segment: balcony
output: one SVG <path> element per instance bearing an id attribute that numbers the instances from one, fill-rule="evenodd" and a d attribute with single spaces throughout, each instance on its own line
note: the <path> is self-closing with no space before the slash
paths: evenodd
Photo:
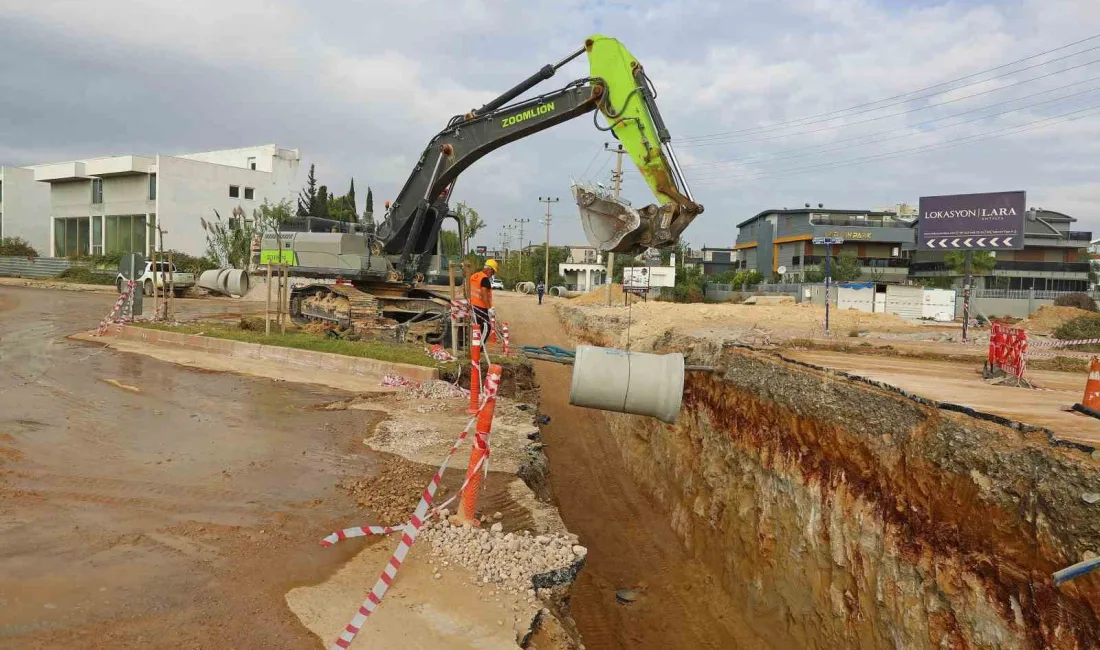
<path id="1" fill-rule="evenodd" d="M 876 258 L 858 257 L 861 267 L 878 269 L 889 268 L 894 268 L 905 269 L 910 267 L 910 260 L 901 258 Z M 824 267 L 825 260 L 825 256 L 806 256 L 801 259 L 805 266 L 819 266 Z"/>
<path id="2" fill-rule="evenodd" d="M 825 219 L 815 219 L 808 222 L 813 226 L 824 226 L 831 227 L 835 226 L 846 227 L 858 227 L 911 228 L 910 223 L 893 220 L 866 219 L 868 220 L 835 218 L 829 218 Z"/>
<path id="3" fill-rule="evenodd" d="M 994 268 L 994 272 L 1001 271 L 1021 271 L 1047 273 L 1076 273 L 1087 274 L 1091 268 L 1089 263 L 1034 262 L 1030 261 L 997 261 Z M 954 273 L 945 262 L 915 262 L 909 267 L 914 274 L 925 273 Z"/>

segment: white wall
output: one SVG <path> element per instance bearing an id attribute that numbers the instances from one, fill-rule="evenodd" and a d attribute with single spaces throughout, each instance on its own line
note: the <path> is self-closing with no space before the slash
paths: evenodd
<path id="1" fill-rule="evenodd" d="M 48 185 L 34 181 L 34 170 L 12 167 L 2 167 L 0 171 L 0 180 L 3 184 L 0 211 L 2 218 L 0 225 L 0 237 L 20 237 L 26 240 L 43 256 L 49 256 L 52 250 L 50 235 L 50 194 Z"/>
<path id="2" fill-rule="evenodd" d="M 272 203 L 293 199 L 297 194 L 297 175 L 298 161 L 296 151 L 291 159 L 277 156 L 266 160 L 273 166 L 273 172 L 255 171 L 244 168 L 242 159 L 240 167 L 204 162 L 188 157 L 157 156 L 158 184 L 156 211 L 160 225 L 165 231 L 165 247 L 195 255 L 203 255 L 207 246 L 204 232 L 200 223 L 200 217 L 209 221 L 216 220 L 215 210 L 225 219 L 229 219 L 235 207 L 240 206 L 249 219 L 265 199 Z M 240 198 L 230 198 L 229 185 L 240 186 Z M 254 187 L 254 197 L 251 201 L 244 198 L 245 187 Z M 262 160 L 257 155 L 258 169 Z"/>

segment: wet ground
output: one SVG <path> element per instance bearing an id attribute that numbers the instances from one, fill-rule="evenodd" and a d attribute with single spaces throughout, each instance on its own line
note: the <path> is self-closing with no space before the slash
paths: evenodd
<path id="1" fill-rule="evenodd" d="M 319 387 L 201 371 L 64 339 L 67 334 L 94 328 L 113 303 L 115 295 L 0 287 L 0 648 L 207 648 L 211 647 L 318 648 L 323 646 L 285 607 L 283 595 L 294 586 L 319 582 L 338 568 L 355 548 L 320 549 L 316 539 L 362 513 L 350 497 L 334 486 L 344 474 L 370 474 L 372 459 L 360 442 L 375 415 L 366 411 L 314 411 L 308 407 L 338 398 L 337 392 Z M 238 310 L 233 301 L 176 301 L 180 314 Z"/>

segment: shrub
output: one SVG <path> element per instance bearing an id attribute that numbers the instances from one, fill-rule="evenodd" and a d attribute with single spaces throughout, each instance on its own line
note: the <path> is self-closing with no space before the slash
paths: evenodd
<path id="1" fill-rule="evenodd" d="M 62 272 L 58 277 L 68 281 L 85 284 L 108 285 L 114 285 L 116 275 L 105 273 L 98 273 L 82 266 L 80 267 L 71 267 Z"/>
<path id="2" fill-rule="evenodd" d="M 1066 295 L 1060 296 L 1054 300 L 1054 306 L 1075 307 L 1092 312 L 1098 312 L 1096 301 L 1084 293 L 1072 293 Z"/>
<path id="3" fill-rule="evenodd" d="M 39 257 L 38 252 L 25 240 L 19 237 L 5 237 L 0 240 L 0 256 Z"/>
<path id="4" fill-rule="evenodd" d="M 1100 338 L 1100 316 L 1092 315 L 1078 317 L 1068 321 L 1058 327 L 1054 331 L 1054 337 L 1058 339 L 1067 340 L 1076 340 L 1083 339 Z"/>
<path id="5" fill-rule="evenodd" d="M 165 253 L 165 258 L 169 252 L 171 254 L 173 263 L 180 272 L 191 273 L 198 275 L 204 271 L 218 268 L 214 261 L 207 257 L 197 257 L 178 251 L 173 250 Z"/>

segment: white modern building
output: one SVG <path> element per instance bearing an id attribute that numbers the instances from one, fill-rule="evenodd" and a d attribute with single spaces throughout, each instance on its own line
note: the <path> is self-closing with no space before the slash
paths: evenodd
<path id="1" fill-rule="evenodd" d="M 48 205 L 25 209 L 7 234 L 29 238 L 42 255 L 55 257 L 136 252 L 148 253 L 157 241 L 158 231 L 163 233 L 162 247 L 198 256 L 208 247 L 200 219 L 215 220 L 215 210 L 227 220 L 239 206 L 248 219 L 265 200 L 273 203 L 294 199 L 297 193 L 296 179 L 300 158 L 299 151 L 266 145 L 254 147 L 178 155 L 125 155 L 32 166 L 34 180 L 48 188 Z"/>
<path id="2" fill-rule="evenodd" d="M 43 255 L 50 250 L 50 225 L 49 218 L 50 194 L 48 185 L 36 183 L 33 170 L 19 167 L 0 167 L 0 238 L 9 237 L 20 237 L 27 241 Z"/>

